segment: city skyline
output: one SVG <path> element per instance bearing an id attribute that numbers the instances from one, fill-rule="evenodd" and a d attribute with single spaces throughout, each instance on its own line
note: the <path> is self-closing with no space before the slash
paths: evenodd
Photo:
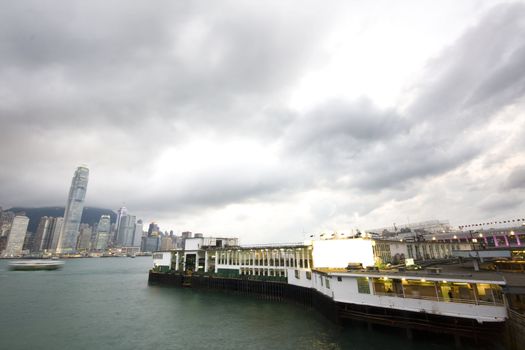
<path id="1" fill-rule="evenodd" d="M 291 1 L 160 4 L 156 7 L 125 2 L 103 7 L 61 1 L 59 17 L 55 8 L 37 2 L 4 4 L 0 19 L 9 30 L 1 32 L 3 60 L 0 64 L 0 206 L 63 206 L 65 187 L 73 168 L 85 162 L 91 170 L 88 206 L 117 209 L 125 204 L 146 223 L 157 222 L 162 228 L 238 236 L 247 242 L 292 241 L 303 239 L 305 233 L 338 232 L 447 218 L 453 226 L 522 216 L 525 206 L 525 142 L 520 132 L 525 126 L 525 73 L 521 66 L 525 58 L 525 2 L 469 1 L 420 2 L 413 1 L 362 3 L 308 1 L 300 6 Z"/>

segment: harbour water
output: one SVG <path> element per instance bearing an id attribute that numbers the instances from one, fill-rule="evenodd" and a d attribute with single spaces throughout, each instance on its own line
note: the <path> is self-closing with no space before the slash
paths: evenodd
<path id="1" fill-rule="evenodd" d="M 402 332 L 379 329 L 370 330 L 360 325 L 341 327 L 333 324 L 315 311 L 299 305 L 266 301 L 247 296 L 239 296 L 221 292 L 192 290 L 148 285 L 147 280 L 152 258 L 142 257 L 134 259 L 126 258 L 69 259 L 61 270 L 51 271 L 8 271 L 7 260 L 0 261 L 0 343 L 2 349 L 240 349 L 390 349 L 412 349 L 439 350 L 452 348 L 454 343 L 441 337 L 428 338 L 416 336 L 412 341 L 402 336 Z"/>

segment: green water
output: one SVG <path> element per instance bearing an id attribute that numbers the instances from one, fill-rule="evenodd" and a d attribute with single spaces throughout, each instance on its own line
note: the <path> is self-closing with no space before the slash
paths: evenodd
<path id="1" fill-rule="evenodd" d="M 137 258 L 77 259 L 68 260 L 61 271 L 7 271 L 7 260 L 0 261 L 0 349 L 265 349 L 404 349 L 451 349 L 451 343 L 439 338 L 431 340 L 421 337 L 410 342 L 399 331 L 369 330 L 359 325 L 340 327 L 326 320 L 315 311 L 293 304 L 263 301 L 250 297 L 232 295 L 224 292 L 200 291 L 148 285 L 147 280 L 151 259 L 146 257 Z"/>

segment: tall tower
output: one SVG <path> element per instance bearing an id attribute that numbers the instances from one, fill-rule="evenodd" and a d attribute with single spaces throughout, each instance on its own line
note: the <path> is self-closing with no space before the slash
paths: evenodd
<path id="1" fill-rule="evenodd" d="M 89 174 L 89 169 L 84 166 L 80 166 L 76 170 L 72 180 L 67 203 L 64 214 L 64 220 L 57 248 L 57 252 L 64 253 L 75 251 L 79 232 L 79 227 L 84 206 L 84 202 L 86 194 Z"/>
<path id="2" fill-rule="evenodd" d="M 7 243 L 4 254 L 7 257 L 19 256 L 21 255 L 29 221 L 29 218 L 25 216 L 21 216 L 17 215 L 13 219 L 8 238 Z"/>
<path id="3" fill-rule="evenodd" d="M 105 250 L 107 247 L 110 233 L 111 229 L 111 217 L 108 215 L 102 215 L 99 221 L 97 228 L 97 232 L 95 244 L 95 250 Z"/>

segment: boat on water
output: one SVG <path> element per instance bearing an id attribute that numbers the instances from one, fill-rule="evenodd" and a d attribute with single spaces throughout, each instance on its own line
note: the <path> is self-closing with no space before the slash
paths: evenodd
<path id="1" fill-rule="evenodd" d="M 64 265 L 64 261 L 60 261 L 52 260 L 54 261 L 44 260 L 20 260 L 18 261 L 14 261 L 9 263 L 9 269 L 17 271 L 25 271 L 48 270 L 55 270 L 59 269 Z"/>

